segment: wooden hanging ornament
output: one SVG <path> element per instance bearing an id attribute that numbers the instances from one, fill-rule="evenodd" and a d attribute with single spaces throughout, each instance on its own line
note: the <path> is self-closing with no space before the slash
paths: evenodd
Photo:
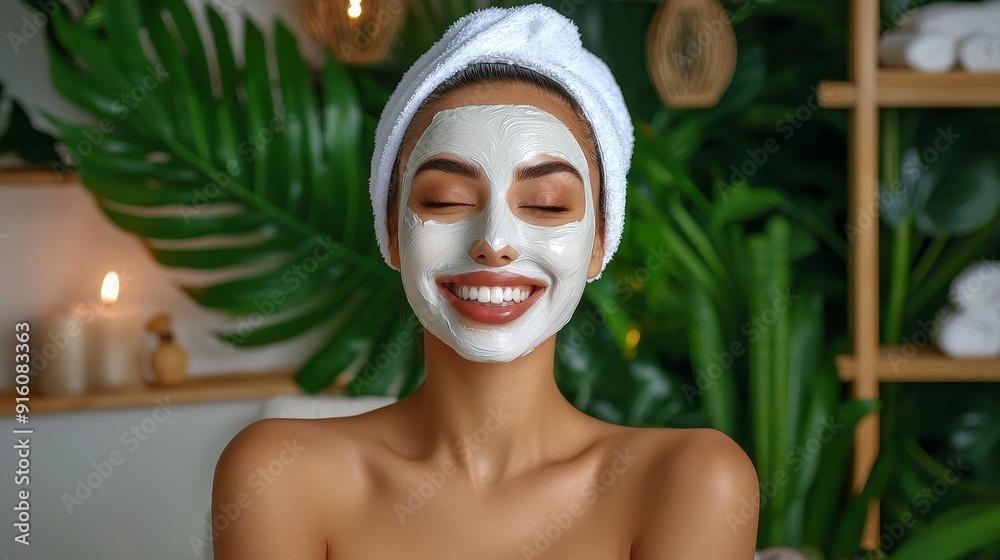
<path id="1" fill-rule="evenodd" d="M 710 107 L 716 104 L 730 83 L 735 69 L 736 57 L 736 39 L 728 14 L 717 0 L 663 0 L 655 14 L 647 34 L 647 66 L 652 81 L 660 97 L 668 106 L 682 108 Z"/>
<path id="2" fill-rule="evenodd" d="M 315 38 L 329 46 L 336 57 L 344 64 L 355 65 L 375 64 L 386 58 L 406 18 L 408 0 L 299 0 L 300 17 L 306 30 Z"/>

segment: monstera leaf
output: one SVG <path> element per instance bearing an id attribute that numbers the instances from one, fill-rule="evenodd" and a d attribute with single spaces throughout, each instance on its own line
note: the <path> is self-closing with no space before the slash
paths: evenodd
<path id="1" fill-rule="evenodd" d="M 315 81 L 300 55 L 295 39 L 284 25 L 276 23 L 271 46 L 253 22 L 245 21 L 244 65 L 238 68 L 224 21 L 209 3 L 204 7 L 214 54 L 210 60 L 202 33 L 183 0 L 107 0 L 74 18 L 64 9 L 55 14 L 48 29 L 52 80 L 60 94 L 93 115 L 95 125 L 70 124 L 51 117 L 76 164 L 80 180 L 110 221 L 141 238 L 152 256 L 164 266 L 224 273 L 225 282 L 181 286 L 200 305 L 232 315 L 238 328 L 218 335 L 237 348 L 283 341 L 324 325 L 331 331 L 330 340 L 304 364 L 296 379 L 308 391 L 320 390 L 351 365 L 361 381 L 352 385 L 352 392 L 383 392 L 400 371 L 417 376 L 415 342 L 401 334 L 414 328 L 400 311 L 407 310 L 393 272 L 382 264 L 370 226 L 366 195 L 365 148 L 372 145 L 372 127 L 366 126 L 354 82 L 331 56 Z M 408 341 L 389 350 L 375 348 L 375 340 Z"/>

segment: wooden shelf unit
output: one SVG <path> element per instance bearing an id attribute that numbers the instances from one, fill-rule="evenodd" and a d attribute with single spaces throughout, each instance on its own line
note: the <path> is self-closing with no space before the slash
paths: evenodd
<path id="1" fill-rule="evenodd" d="M 1000 382 L 1000 358 L 967 359 L 957 359 L 949 357 L 932 347 L 920 348 L 893 346 L 884 346 L 880 348 L 875 374 L 880 382 Z M 849 355 L 842 355 L 836 360 L 840 379 L 846 382 L 854 382 L 857 374 L 855 357 Z"/>
<path id="2" fill-rule="evenodd" d="M 1000 381 L 1000 360 L 953 360 L 928 349 L 921 350 L 905 363 L 894 363 L 890 356 L 895 347 L 880 347 L 879 312 L 879 230 L 877 222 L 872 226 L 871 215 L 878 216 L 879 144 L 879 109 L 884 108 L 907 107 L 1000 107 L 1000 73 L 978 74 L 957 71 L 937 74 L 918 73 L 910 70 L 879 68 L 880 2 L 876 0 L 851 0 L 851 44 L 849 81 L 824 81 L 819 84 L 818 96 L 821 106 L 828 108 L 850 109 L 849 221 L 856 231 L 850 254 L 851 327 L 853 339 L 853 354 L 838 358 L 839 376 L 852 383 L 852 395 L 858 399 L 878 399 L 880 382 L 917 381 Z M 863 489 L 879 451 L 879 417 L 870 414 L 856 427 L 851 488 L 856 494 Z M 878 502 L 871 502 L 861 546 L 871 551 L 878 548 L 880 518 Z"/>
<path id="3" fill-rule="evenodd" d="M 960 71 L 932 74 L 900 69 L 879 69 L 875 76 L 875 100 L 879 107 L 888 108 L 917 107 L 994 107 L 1000 105 L 1000 73 L 971 73 Z M 856 101 L 856 86 L 850 82 L 823 81 L 819 84 L 818 93 L 819 104 L 827 108 L 854 108 Z"/>
<path id="4" fill-rule="evenodd" d="M 78 179 L 75 172 L 68 172 L 61 175 L 55 171 L 41 168 L 17 168 L 13 169 L 0 169 L 0 187 L 9 186 L 32 186 L 37 185 L 42 186 L 51 185 L 55 186 L 64 185 L 74 185 L 78 184 Z"/>
<path id="5" fill-rule="evenodd" d="M 70 396 L 47 396 L 31 391 L 29 404 L 30 414 L 40 414 L 122 408 L 156 406 L 167 398 L 173 404 L 185 404 L 253 399 L 282 395 L 304 394 L 295 382 L 292 368 L 252 373 L 237 373 L 218 375 L 194 376 L 179 384 L 170 386 L 150 384 L 134 389 L 111 390 Z M 13 390 L 4 390 L 2 397 L 5 403 L 14 403 L 15 394 Z"/>

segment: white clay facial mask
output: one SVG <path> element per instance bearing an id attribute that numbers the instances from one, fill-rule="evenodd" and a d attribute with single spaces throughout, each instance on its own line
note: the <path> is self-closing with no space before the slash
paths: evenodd
<path id="1" fill-rule="evenodd" d="M 595 240 L 596 217 L 585 153 L 567 126 L 556 117 L 536 107 L 523 105 L 466 106 L 438 112 L 416 143 L 403 173 L 400 192 L 398 239 L 402 283 L 408 300 L 424 327 L 468 360 L 483 362 L 509 362 L 528 353 L 557 332 L 570 320 L 585 288 Z M 526 222 L 513 211 L 507 198 L 519 168 L 540 159 L 564 161 L 577 171 L 583 184 L 575 180 L 575 187 L 582 189 L 585 210 L 582 220 L 552 226 Z M 479 211 L 454 220 L 423 220 L 408 205 L 414 176 L 421 164 L 437 157 L 461 161 L 478 169 L 489 190 Z M 514 258 L 498 267 L 476 262 L 469 250 L 484 241 L 496 251 L 507 250 Z M 474 198 L 477 193 L 468 191 L 467 198 Z"/>

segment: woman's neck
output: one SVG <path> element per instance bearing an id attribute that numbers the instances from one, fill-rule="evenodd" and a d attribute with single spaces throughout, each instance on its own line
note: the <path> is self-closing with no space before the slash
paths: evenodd
<path id="1" fill-rule="evenodd" d="M 549 339 L 527 355 L 507 363 L 485 363 L 468 361 L 431 334 L 424 331 L 427 373 L 425 382 L 405 400 L 414 423 L 412 433 L 420 455 L 453 461 L 474 483 L 491 484 L 530 469 L 543 462 L 572 453 L 581 427 L 592 420 L 578 411 L 563 397 L 554 380 L 555 336 Z"/>

